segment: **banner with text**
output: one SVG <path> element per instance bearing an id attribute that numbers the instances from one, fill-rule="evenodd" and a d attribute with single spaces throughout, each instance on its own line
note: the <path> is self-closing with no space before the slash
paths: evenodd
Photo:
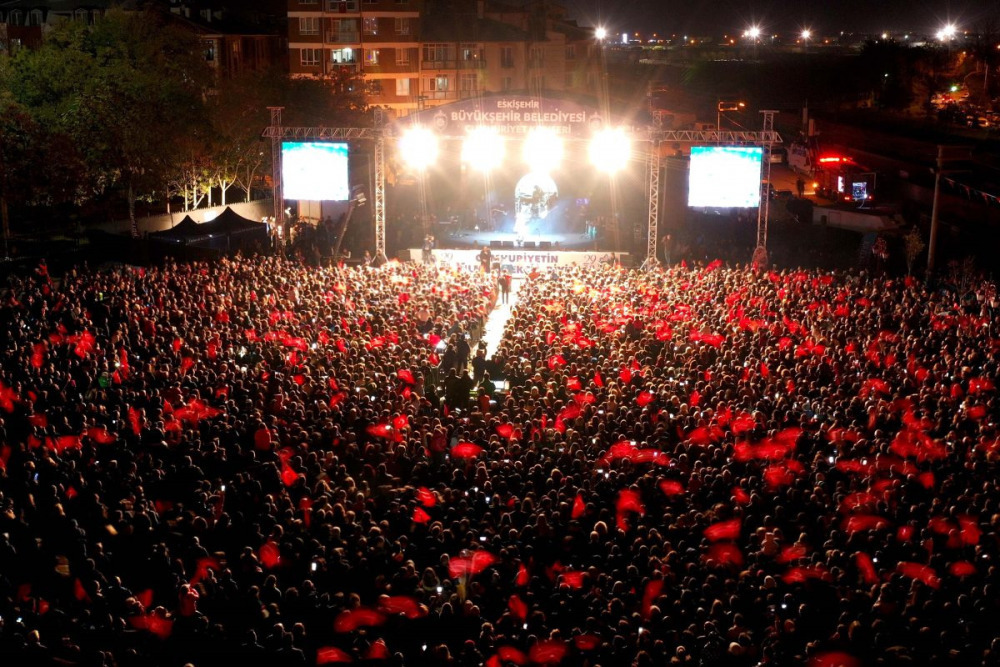
<path id="1" fill-rule="evenodd" d="M 609 252 L 539 251 L 512 249 L 492 250 L 492 264 L 499 264 L 502 270 L 508 271 L 515 276 L 527 275 L 533 268 L 542 271 L 551 267 L 578 264 L 591 265 L 621 263 L 629 266 L 629 253 Z M 449 250 L 433 250 L 433 261 L 440 264 L 474 269 L 480 266 L 478 249 L 461 249 Z M 411 261 L 423 263 L 423 251 L 418 248 L 412 248 L 408 250 Z"/>
<path id="2" fill-rule="evenodd" d="M 571 100 L 522 96 L 500 96 L 494 97 L 475 98 L 425 110 L 402 119 L 400 131 L 410 124 L 424 125 L 441 134 L 463 134 L 478 127 L 487 126 L 502 135 L 522 135 L 537 127 L 546 127 L 559 134 L 575 136 L 585 136 L 604 126 L 606 121 L 596 108 L 586 106 Z"/>

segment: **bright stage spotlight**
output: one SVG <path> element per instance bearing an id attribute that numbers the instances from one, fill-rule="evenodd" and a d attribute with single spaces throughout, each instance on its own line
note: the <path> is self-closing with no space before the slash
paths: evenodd
<path id="1" fill-rule="evenodd" d="M 400 139 L 398 146 L 401 157 L 405 163 L 414 168 L 422 170 L 434 163 L 438 155 L 438 143 L 437 138 L 433 132 L 426 128 L 417 126 L 406 130 Z"/>
<path id="2" fill-rule="evenodd" d="M 592 164 L 599 170 L 609 173 L 613 173 L 622 170 L 627 164 L 631 152 L 630 141 L 623 128 L 607 128 L 594 135 L 591 141 L 589 153 Z"/>
<path id="3" fill-rule="evenodd" d="M 523 147 L 523 159 L 532 172 L 549 173 L 558 166 L 563 157 L 564 148 L 562 139 L 550 128 L 536 127 L 529 132 Z"/>
<path id="4" fill-rule="evenodd" d="M 504 147 L 502 138 L 491 128 L 481 127 L 470 132 L 465 140 L 462 151 L 462 160 L 475 169 L 481 171 L 489 171 L 494 169 L 502 163 L 504 154 Z"/>

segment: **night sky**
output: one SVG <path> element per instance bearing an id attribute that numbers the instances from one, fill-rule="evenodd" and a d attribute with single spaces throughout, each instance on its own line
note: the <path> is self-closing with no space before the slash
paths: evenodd
<path id="1" fill-rule="evenodd" d="M 1000 19 L 1000 4 L 993 0 L 674 0 L 564 0 L 582 25 L 604 24 L 613 32 L 629 31 L 714 35 L 730 32 L 740 33 L 751 23 L 758 23 L 768 32 L 797 32 L 808 25 L 816 34 L 831 35 L 842 31 L 855 32 L 908 32 L 932 34 L 949 19 L 963 30 L 979 30 L 988 16 Z"/>

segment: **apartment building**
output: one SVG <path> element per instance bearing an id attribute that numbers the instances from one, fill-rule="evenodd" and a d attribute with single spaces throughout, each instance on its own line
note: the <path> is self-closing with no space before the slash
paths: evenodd
<path id="1" fill-rule="evenodd" d="M 393 109 L 398 115 L 484 94 L 515 93 L 539 95 L 547 93 L 593 93 L 599 80 L 593 30 L 577 26 L 559 5 L 543 0 L 522 7 L 480 0 L 289 0 L 289 69 L 292 76 L 323 76 L 345 71 L 359 74 L 370 104 Z"/>
<path id="2" fill-rule="evenodd" d="M 415 108 L 418 90 L 416 84 L 419 75 L 420 19 L 423 0 L 289 0 L 289 70 L 292 76 L 325 76 L 340 72 L 355 72 L 360 75 L 371 103 L 398 109 Z"/>

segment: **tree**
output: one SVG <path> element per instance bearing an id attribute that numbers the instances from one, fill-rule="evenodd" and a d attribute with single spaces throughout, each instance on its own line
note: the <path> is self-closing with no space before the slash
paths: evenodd
<path id="1" fill-rule="evenodd" d="M 33 119 L 27 109 L 0 93 L 0 217 L 5 245 L 10 235 L 10 210 L 12 206 L 50 206 L 72 201 L 77 203 L 85 192 L 81 187 L 83 167 L 75 147 L 66 135 L 56 132 L 48 132 Z"/>
<path id="2" fill-rule="evenodd" d="M 211 77 L 194 35 L 181 29 L 153 11 L 129 13 L 115 9 L 91 27 L 68 21 L 55 27 L 40 50 L 19 52 L 13 63 L 9 86 L 14 97 L 33 113 L 38 124 L 71 137 L 88 169 L 90 182 L 97 189 L 116 189 L 125 196 L 133 235 L 138 235 L 134 202 L 162 187 L 174 161 L 176 148 L 193 129 L 204 123 L 203 98 Z"/>

